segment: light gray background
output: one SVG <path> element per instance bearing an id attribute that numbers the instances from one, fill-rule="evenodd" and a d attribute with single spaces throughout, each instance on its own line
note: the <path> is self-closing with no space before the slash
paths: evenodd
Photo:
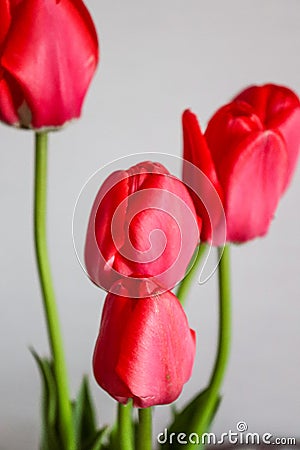
<path id="1" fill-rule="evenodd" d="M 132 153 L 150 151 L 171 153 L 179 156 L 181 152 L 181 135 L 180 116 L 184 108 L 192 107 L 204 125 L 213 112 L 242 88 L 253 83 L 275 82 L 285 84 L 300 94 L 300 0 L 208 1 L 193 0 L 109 1 L 90 0 L 88 4 L 98 29 L 101 42 L 101 63 L 86 100 L 82 119 L 65 130 L 50 136 L 49 239 L 54 277 L 65 341 L 72 394 L 76 393 L 83 373 L 91 374 L 91 357 L 96 336 L 104 294 L 90 283 L 77 262 L 72 243 L 71 223 L 74 204 L 81 187 L 94 171 L 114 159 Z M 281 202 L 267 237 L 233 249 L 232 253 L 233 287 L 233 334 L 231 358 L 223 389 L 224 399 L 212 429 L 219 433 L 234 429 L 237 421 L 246 420 L 250 431 L 292 436 L 298 435 L 300 410 L 299 381 L 300 354 L 299 259 L 300 244 L 299 225 L 300 174 L 298 169 L 291 187 Z M 38 448 L 40 382 L 36 366 L 27 347 L 32 346 L 41 354 L 48 354 L 48 349 L 33 251 L 32 222 L 33 134 L 16 130 L 0 125 L 1 258 L 0 263 L 1 282 L 0 352 L 1 370 L 0 393 L 0 450 L 32 450 Z M 189 296 L 188 310 L 191 326 L 198 332 L 197 358 L 192 379 L 186 386 L 180 400 L 181 405 L 206 383 L 213 363 L 216 340 L 216 276 L 203 287 L 195 286 Z M 94 398 L 98 407 L 100 423 L 113 421 L 115 403 L 92 382 Z M 167 419 L 168 407 L 159 407 L 155 412 L 156 429 L 164 428 Z"/>

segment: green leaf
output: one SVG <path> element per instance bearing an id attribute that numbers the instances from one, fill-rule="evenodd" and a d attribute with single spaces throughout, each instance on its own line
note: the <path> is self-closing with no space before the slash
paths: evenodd
<path id="1" fill-rule="evenodd" d="M 204 428 L 200 429 L 201 424 L 203 421 L 203 414 L 206 409 L 209 392 L 209 387 L 199 393 L 184 409 L 179 412 L 175 412 L 175 416 L 173 421 L 168 430 L 168 437 L 172 433 L 178 434 L 180 433 L 184 433 L 188 436 L 192 433 L 197 433 L 198 435 L 209 430 L 211 424 L 220 404 L 221 400 L 220 395 L 215 401 L 214 408 L 205 425 Z M 176 450 L 182 449 L 182 444 L 179 444 L 175 439 L 170 443 L 161 444 L 161 448 Z M 193 444 L 192 443 L 193 449 L 201 448 L 203 446 L 199 445 L 198 447 Z M 188 449 L 189 445 L 184 446 Z"/>
<path id="2" fill-rule="evenodd" d="M 105 444 L 102 449 L 103 450 L 117 450 L 119 447 L 118 437 L 117 430 L 117 425 L 116 422 L 113 426 L 108 429 L 108 432 L 105 437 Z"/>
<path id="3" fill-rule="evenodd" d="M 32 348 L 31 352 L 37 363 L 42 379 L 42 435 L 40 447 L 41 450 L 61 450 L 62 447 L 57 429 L 57 390 L 51 362 L 46 358 L 40 358 Z"/>
<path id="4" fill-rule="evenodd" d="M 101 429 L 97 431 L 94 437 L 91 442 L 86 444 L 86 446 L 81 450 L 101 450 L 104 440 L 106 439 L 109 428 L 110 427 L 106 426 Z"/>
<path id="5" fill-rule="evenodd" d="M 84 377 L 80 388 L 78 396 L 74 404 L 74 411 L 73 409 L 76 440 L 77 450 L 82 450 L 88 441 L 90 443 L 97 433 L 96 423 L 95 416 L 95 410 L 91 396 L 89 387 L 88 378 Z"/>

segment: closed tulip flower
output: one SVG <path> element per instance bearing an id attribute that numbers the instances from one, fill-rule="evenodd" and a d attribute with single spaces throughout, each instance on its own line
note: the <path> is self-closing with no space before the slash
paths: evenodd
<path id="1" fill-rule="evenodd" d="M 81 0 L 21 0 L 17 1 L 7 0 L 0 0 L 0 120 L 10 125 L 19 127 L 32 128 L 36 130 L 61 127 L 67 122 L 80 116 L 83 101 L 98 61 L 98 43 L 95 28 L 89 13 Z"/>
<path id="2" fill-rule="evenodd" d="M 262 86 L 252 86 L 241 93 L 230 103 L 220 108 L 210 120 L 203 136 L 196 117 L 193 113 L 187 110 L 183 115 L 184 159 L 194 164 L 208 177 L 222 200 L 227 222 L 227 242 L 243 242 L 266 234 L 281 196 L 289 184 L 295 168 L 299 152 L 300 140 L 300 105 L 298 97 L 286 87 L 269 84 Z M 203 211 L 203 207 L 197 198 L 195 201 L 197 212 L 203 219 L 202 239 L 209 240 L 211 231 L 209 222 Z M 195 184 L 191 171 L 183 169 L 183 180 L 190 184 Z"/>
<path id="3" fill-rule="evenodd" d="M 170 291 L 148 297 L 148 281 L 142 281 L 138 288 L 141 298 L 129 298 L 126 288 L 118 283 L 119 295 L 111 293 L 107 295 L 103 310 L 99 334 L 94 352 L 93 363 L 94 374 L 98 384 L 120 403 L 125 403 L 132 398 L 134 406 L 143 408 L 155 405 L 172 403 L 178 397 L 182 390 L 183 386 L 191 376 L 195 353 L 195 333 L 189 327 L 185 313 L 177 298 Z"/>
<path id="4" fill-rule="evenodd" d="M 102 185 L 97 195 L 91 213 L 87 233 L 85 251 L 85 264 L 90 278 L 99 286 L 111 292 L 111 287 L 113 283 L 121 278 L 131 278 L 133 291 L 135 287 L 135 280 L 141 277 L 153 278 L 158 285 L 167 290 L 171 289 L 183 276 L 199 240 L 199 233 L 196 215 L 193 203 L 187 189 L 179 179 L 171 175 L 161 164 L 149 162 L 142 162 L 126 171 L 118 171 L 111 174 Z"/>

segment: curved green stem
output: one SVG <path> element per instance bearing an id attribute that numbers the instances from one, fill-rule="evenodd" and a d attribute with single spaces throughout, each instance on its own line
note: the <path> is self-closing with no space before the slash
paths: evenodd
<path id="1" fill-rule="evenodd" d="M 132 402 L 129 402 L 125 405 L 118 403 L 118 436 L 119 450 L 133 450 L 133 436 L 132 413 Z"/>
<path id="2" fill-rule="evenodd" d="M 223 255 L 222 252 L 222 248 L 218 248 L 219 257 L 221 257 L 218 269 L 219 293 L 219 328 L 217 354 L 214 366 L 208 387 L 206 393 L 205 405 L 202 411 L 199 411 L 199 419 L 195 417 L 197 421 L 197 432 L 200 436 L 207 432 L 219 401 L 219 394 L 227 366 L 230 350 L 231 326 L 231 303 L 230 280 L 230 254 L 229 247 L 228 245 L 224 247 Z M 187 450 L 192 449 L 192 445 L 188 445 Z"/>
<path id="3" fill-rule="evenodd" d="M 218 269 L 219 287 L 219 324 L 218 347 L 217 357 L 215 363 L 209 386 L 214 393 L 217 394 L 221 386 L 226 369 L 230 351 L 231 329 L 231 300 L 230 277 L 230 250 L 229 245 L 226 245 L 222 255 L 222 248 L 218 248 L 219 257 L 221 258 Z"/>
<path id="4" fill-rule="evenodd" d="M 74 450 L 75 446 L 74 437 L 74 432 L 72 420 L 72 412 L 69 397 L 68 382 L 66 366 L 58 315 L 51 275 L 47 246 L 46 231 L 47 180 L 47 144 L 48 140 L 47 133 L 40 132 L 35 134 L 35 170 L 34 225 L 34 232 L 36 255 L 38 270 L 43 298 L 43 303 L 50 346 L 53 360 L 54 372 L 57 388 L 59 418 L 59 429 L 65 450 Z"/>
<path id="5" fill-rule="evenodd" d="M 137 433 L 137 450 L 152 450 L 152 407 L 147 408 L 139 409 L 139 421 Z"/>
<path id="6" fill-rule="evenodd" d="M 201 243 L 199 247 L 197 249 L 197 255 L 195 259 L 195 261 L 193 261 L 192 266 L 185 277 L 179 285 L 179 286 L 175 294 L 182 304 L 183 304 L 186 299 L 187 296 L 191 285 L 195 275 L 196 275 L 198 269 L 203 256 L 207 248 L 207 244 Z"/>

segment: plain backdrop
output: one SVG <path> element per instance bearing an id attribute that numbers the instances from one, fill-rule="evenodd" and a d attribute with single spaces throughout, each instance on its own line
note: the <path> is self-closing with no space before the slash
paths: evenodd
<path id="1" fill-rule="evenodd" d="M 90 283 L 78 263 L 73 246 L 71 233 L 73 209 L 80 190 L 92 173 L 113 159 L 140 152 L 163 152 L 180 156 L 182 148 L 181 135 L 181 113 L 187 107 L 193 108 L 204 126 L 216 109 L 249 84 L 271 82 L 287 85 L 300 94 L 300 0 L 205 0 L 188 0 L 116 1 L 89 0 L 88 5 L 98 29 L 101 46 L 101 62 L 86 99 L 81 120 L 50 136 L 48 235 L 52 267 L 65 343 L 72 395 L 76 395 L 83 373 L 89 374 L 101 424 L 111 423 L 115 416 L 115 402 L 95 384 L 91 371 L 91 356 L 97 334 L 104 294 Z M 268 432 L 281 436 L 296 436 L 299 431 L 300 405 L 300 352 L 299 259 L 300 245 L 299 226 L 300 173 L 298 169 L 288 192 L 281 201 L 268 235 L 264 238 L 232 249 L 233 327 L 231 358 L 223 388 L 223 400 L 213 427 L 217 433 L 235 430 L 237 421 L 246 421 L 251 432 Z M 32 215 L 33 183 L 33 133 L 0 126 L 0 193 L 1 197 L 0 268 L 1 313 L 0 318 L 0 450 L 32 450 L 38 448 L 40 417 L 40 382 L 37 369 L 29 350 L 30 345 L 41 355 L 49 354 L 33 249 Z M 195 284 L 189 296 L 187 310 L 191 326 L 197 331 L 198 340 L 197 357 L 192 378 L 185 387 L 178 404 L 183 404 L 207 382 L 214 360 L 217 330 L 217 280 L 215 276 L 203 286 Z M 169 415 L 169 407 L 158 407 L 155 412 L 155 427 L 156 433 L 166 425 Z"/>

